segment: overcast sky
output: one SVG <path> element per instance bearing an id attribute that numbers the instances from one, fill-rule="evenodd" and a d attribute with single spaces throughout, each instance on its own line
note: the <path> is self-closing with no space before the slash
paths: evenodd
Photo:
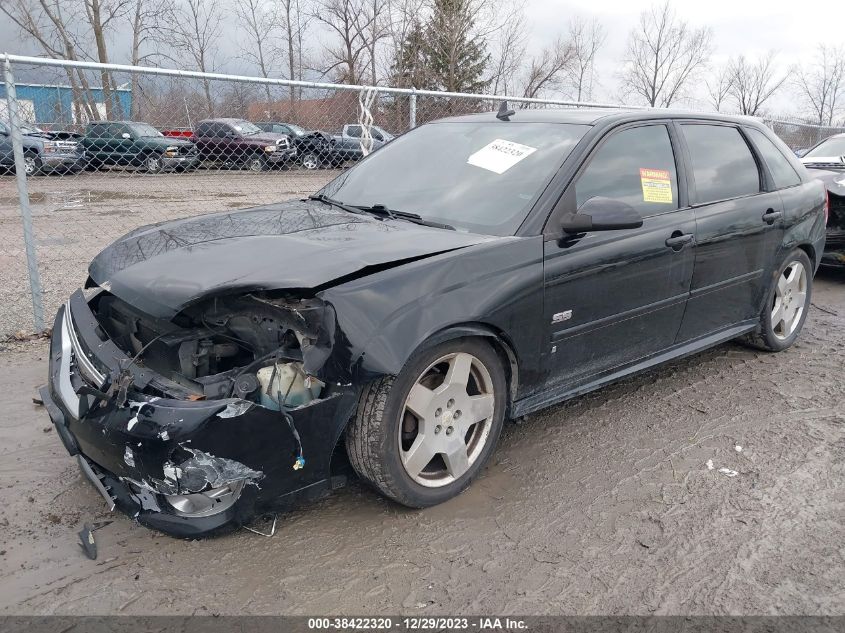
<path id="1" fill-rule="evenodd" d="M 793 64 L 812 60 L 817 43 L 845 45 L 845 0 L 817 0 L 800 3 L 793 0 L 674 0 L 673 5 L 676 12 L 692 26 L 709 26 L 713 29 L 715 53 L 711 61 L 716 65 L 737 54 L 755 57 L 771 50 L 777 51 L 777 64 L 784 71 Z M 614 102 L 620 97 L 616 76 L 620 61 L 624 55 L 629 31 L 637 22 L 640 12 L 653 5 L 649 0 L 527 0 L 525 7 L 531 32 L 532 47 L 537 49 L 550 42 L 566 29 L 569 18 L 576 13 L 586 18 L 595 17 L 605 26 L 608 36 L 597 60 L 597 75 L 600 83 L 595 98 Z M 0 19 L 0 51 L 34 53 L 36 49 L 22 45 L 8 20 Z M 768 109 L 785 115 L 799 112 L 794 97 L 785 89 L 770 102 Z M 224 37 L 221 46 L 222 57 L 230 59 L 223 69 L 233 72 L 244 69 L 243 63 L 237 60 L 236 43 Z"/>

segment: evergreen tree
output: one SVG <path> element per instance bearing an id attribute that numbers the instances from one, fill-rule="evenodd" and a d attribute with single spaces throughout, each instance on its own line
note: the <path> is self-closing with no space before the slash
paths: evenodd
<path id="1" fill-rule="evenodd" d="M 433 0 L 432 13 L 425 30 L 424 54 L 433 83 L 439 88 L 451 92 L 482 92 L 489 81 L 482 78 L 490 57 L 485 40 L 475 32 L 475 0 Z"/>

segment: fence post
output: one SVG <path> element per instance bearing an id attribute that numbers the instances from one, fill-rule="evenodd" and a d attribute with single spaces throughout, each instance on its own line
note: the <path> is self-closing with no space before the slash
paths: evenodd
<path id="1" fill-rule="evenodd" d="M 416 115 L 417 97 L 415 88 L 412 88 L 412 92 L 409 97 L 409 129 L 412 129 L 416 127 Z"/>
<path id="2" fill-rule="evenodd" d="M 7 55 L 4 65 L 4 78 L 6 89 L 6 97 L 14 159 L 20 211 L 22 222 L 33 313 L 33 324 L 36 332 L 42 332 L 44 328 L 43 290 L 41 285 L 28 191 L 24 157 L 22 136 L 20 127 L 21 123 L 16 94 L 15 85 L 10 62 Z"/>

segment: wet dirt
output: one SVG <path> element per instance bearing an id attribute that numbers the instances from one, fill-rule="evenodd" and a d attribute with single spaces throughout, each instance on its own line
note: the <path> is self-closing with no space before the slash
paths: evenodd
<path id="1" fill-rule="evenodd" d="M 814 305 L 801 338 L 793 348 L 779 355 L 762 353 L 731 343 L 643 374 L 530 417 L 525 424 L 507 426 L 492 461 L 468 491 L 444 505 L 422 511 L 403 509 L 356 482 L 329 498 L 279 517 L 275 536 L 269 539 L 244 530 L 224 537 L 198 541 L 177 541 L 136 525 L 122 514 L 111 514 L 62 447 L 44 411 L 30 401 L 46 370 L 44 341 L 7 343 L 0 355 L 0 611 L 19 614 L 326 614 L 460 614 L 844 614 L 845 602 L 845 274 L 824 273 L 817 280 Z M 83 523 L 112 520 L 96 532 L 99 558 L 88 561 L 76 541 Z"/>

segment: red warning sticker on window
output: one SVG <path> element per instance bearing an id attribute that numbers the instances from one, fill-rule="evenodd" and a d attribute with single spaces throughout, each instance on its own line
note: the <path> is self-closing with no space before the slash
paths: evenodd
<path id="1" fill-rule="evenodd" d="M 640 168 L 640 175 L 644 201 L 656 203 L 673 203 L 673 196 L 669 172 L 667 170 Z"/>

